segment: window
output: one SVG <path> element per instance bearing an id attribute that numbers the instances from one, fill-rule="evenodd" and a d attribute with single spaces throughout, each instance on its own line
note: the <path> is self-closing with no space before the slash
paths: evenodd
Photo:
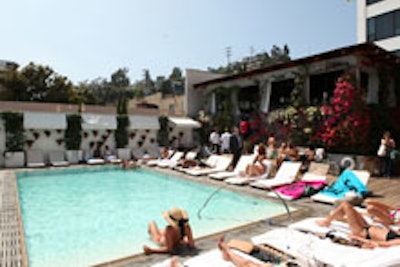
<path id="1" fill-rule="evenodd" d="M 337 80 L 343 73 L 342 71 L 333 71 L 335 72 L 324 73 L 310 76 L 310 101 L 312 105 L 324 104 L 328 103 L 333 95 Z"/>
<path id="2" fill-rule="evenodd" d="M 367 21 L 367 40 L 370 42 L 384 39 L 400 35 L 400 10 L 396 10 L 394 11 L 370 18 Z"/>
<path id="3" fill-rule="evenodd" d="M 376 3 L 381 1 L 383 0 L 368 0 L 366 1 L 367 5 L 368 5 Z"/>
<path id="4" fill-rule="evenodd" d="M 376 28 L 376 39 L 379 39 L 377 40 L 388 38 L 393 36 L 394 35 L 393 31 L 394 21 L 394 14 L 391 12 L 377 17 L 375 26 Z"/>
<path id="5" fill-rule="evenodd" d="M 370 18 L 372 19 L 368 19 L 367 24 L 367 29 L 368 33 L 367 34 L 367 38 L 368 42 L 371 42 L 375 40 L 375 18 Z"/>
<path id="6" fill-rule="evenodd" d="M 396 36 L 400 35 L 400 10 L 396 10 L 398 11 L 395 11 L 394 20 L 394 35 Z"/>
<path id="7" fill-rule="evenodd" d="M 276 109 L 285 107 L 289 105 L 290 103 L 291 94 L 294 88 L 294 79 L 289 79 L 287 80 L 280 81 L 274 82 L 272 82 L 271 87 L 270 106 L 269 110 L 270 108 L 271 111 Z"/>

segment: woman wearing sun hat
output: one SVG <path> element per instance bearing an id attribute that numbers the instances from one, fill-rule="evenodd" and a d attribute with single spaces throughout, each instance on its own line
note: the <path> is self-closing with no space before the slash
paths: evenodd
<path id="1" fill-rule="evenodd" d="M 157 243 L 160 246 L 157 248 L 151 248 L 147 246 L 144 246 L 143 249 L 146 254 L 157 253 L 169 253 L 173 252 L 176 247 L 181 244 L 185 244 L 192 248 L 194 247 L 194 241 L 191 228 L 189 224 L 189 219 L 188 215 L 186 211 L 177 207 L 174 207 L 169 210 L 163 212 L 163 218 L 170 224 L 163 230 L 159 229 L 154 221 L 150 221 L 148 231 L 153 241 Z"/>

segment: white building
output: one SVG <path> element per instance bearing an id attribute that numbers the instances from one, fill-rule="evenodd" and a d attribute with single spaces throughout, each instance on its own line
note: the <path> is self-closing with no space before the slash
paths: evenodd
<path id="1" fill-rule="evenodd" d="M 390 52 L 394 52 L 398 55 L 400 55 L 400 0 L 357 0 L 357 39 L 358 43 L 372 42 Z"/>

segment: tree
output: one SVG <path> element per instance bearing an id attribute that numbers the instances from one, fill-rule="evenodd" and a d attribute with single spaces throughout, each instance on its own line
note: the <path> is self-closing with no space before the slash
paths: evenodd
<path id="1" fill-rule="evenodd" d="M 20 71 L 16 69 L 12 69 L 4 74 L 4 78 L 2 78 L 1 82 L 5 90 L 2 97 L 6 100 L 15 101 L 32 101 L 55 102 L 67 103 L 72 95 L 73 94 L 72 83 L 67 78 L 56 73 L 54 70 L 47 66 L 37 65 L 31 62 Z"/>
<path id="2" fill-rule="evenodd" d="M 171 74 L 170 73 L 169 79 L 172 81 L 181 81 L 183 80 L 182 73 L 181 69 L 178 67 L 174 67 Z"/>
<path id="3" fill-rule="evenodd" d="M 5 89 L 0 91 L 0 99 L 8 101 L 28 101 L 29 97 L 26 90 L 28 82 L 26 78 L 18 70 L 18 66 L 15 67 L 7 71 L 3 72 L 0 78 L 0 83 Z"/>

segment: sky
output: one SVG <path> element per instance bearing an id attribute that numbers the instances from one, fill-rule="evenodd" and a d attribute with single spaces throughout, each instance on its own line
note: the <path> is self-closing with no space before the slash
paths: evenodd
<path id="1" fill-rule="evenodd" d="M 143 70 L 148 69 L 153 79 L 160 75 L 168 76 L 174 67 L 207 70 L 207 66 L 216 68 L 227 63 L 227 46 L 231 52 L 230 60 L 235 61 L 251 55 L 263 52 L 269 52 L 273 45 L 281 47 L 285 44 L 289 45 L 291 59 L 295 59 L 350 45 L 356 44 L 356 1 L 332 0 L 165 0 L 0 0 L 0 59 L 14 61 L 22 67 L 30 62 L 49 66 L 57 73 L 67 77 L 76 84 L 83 81 L 90 81 L 100 77 L 110 79 L 111 74 L 120 68 L 127 68 L 129 78 L 134 82 L 143 78 Z"/>

